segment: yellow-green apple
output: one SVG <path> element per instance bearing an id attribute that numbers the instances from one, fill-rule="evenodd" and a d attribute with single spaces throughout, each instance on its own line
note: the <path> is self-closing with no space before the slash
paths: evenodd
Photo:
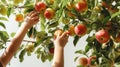
<path id="1" fill-rule="evenodd" d="M 47 8 L 44 13 L 44 16 L 48 19 L 52 19 L 54 17 L 55 13 L 55 11 L 51 8 Z"/>
<path id="2" fill-rule="evenodd" d="M 55 31 L 54 34 L 54 38 L 55 40 L 57 36 L 62 35 L 63 31 L 62 29 L 59 29 Z"/>
<path id="3" fill-rule="evenodd" d="M 15 19 L 17 22 L 23 22 L 24 18 L 23 14 L 16 14 Z"/>

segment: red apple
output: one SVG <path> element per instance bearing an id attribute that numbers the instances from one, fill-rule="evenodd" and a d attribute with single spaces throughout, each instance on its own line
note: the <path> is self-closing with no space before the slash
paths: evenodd
<path id="1" fill-rule="evenodd" d="M 95 36 L 97 41 L 101 43 L 105 43 L 109 41 L 110 37 L 110 36 L 107 30 L 102 30 L 104 29 L 100 30 L 97 32 L 96 32 Z"/>
<path id="2" fill-rule="evenodd" d="M 76 4 L 75 7 L 77 11 L 82 12 L 86 11 L 88 6 L 87 3 L 87 1 L 86 0 L 82 0 Z"/>
<path id="3" fill-rule="evenodd" d="M 41 1 L 42 2 L 37 2 L 35 6 L 35 8 L 37 11 L 41 11 L 40 12 L 45 10 L 46 8 L 46 4 L 45 3 Z"/>
<path id="4" fill-rule="evenodd" d="M 54 48 L 49 48 L 49 52 L 50 54 L 54 54 Z"/>
<path id="5" fill-rule="evenodd" d="M 87 30 L 87 28 L 84 24 L 80 24 L 76 26 L 75 26 L 74 30 L 76 34 L 76 35 L 81 36 L 85 34 L 86 34 Z"/>
<path id="6" fill-rule="evenodd" d="M 80 57 L 82 58 L 78 58 L 80 59 L 78 60 L 80 65 L 85 66 L 86 67 L 88 64 L 88 59 L 85 57 Z"/>
<path id="7" fill-rule="evenodd" d="M 51 8 L 47 8 L 44 13 L 44 16 L 48 19 L 52 19 L 54 17 L 55 13 L 55 11 Z"/>
<path id="8" fill-rule="evenodd" d="M 96 60 L 96 56 L 92 56 L 88 58 L 88 62 L 89 66 L 97 66 L 92 62 Z"/>

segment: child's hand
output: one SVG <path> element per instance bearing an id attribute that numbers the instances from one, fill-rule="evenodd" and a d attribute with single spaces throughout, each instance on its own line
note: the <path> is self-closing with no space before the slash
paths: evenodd
<path id="1" fill-rule="evenodd" d="M 29 13 L 26 18 L 25 21 L 30 29 L 30 27 L 31 27 L 39 21 L 39 19 L 38 12 L 34 11 L 33 11 Z"/>
<path id="2" fill-rule="evenodd" d="M 62 35 L 58 35 L 54 41 L 55 48 L 56 47 L 60 47 L 64 48 L 64 47 L 68 41 L 68 37 L 69 37 L 67 32 L 63 32 L 65 33 L 62 33 Z"/>

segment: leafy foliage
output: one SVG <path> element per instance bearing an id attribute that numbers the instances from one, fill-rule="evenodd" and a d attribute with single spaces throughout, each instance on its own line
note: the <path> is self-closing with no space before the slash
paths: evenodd
<path id="1" fill-rule="evenodd" d="M 51 19 L 46 19 L 46 17 L 44 15 L 44 10 L 43 12 L 39 14 L 40 20 L 38 24 L 30 29 L 27 34 L 29 38 L 33 38 L 35 40 L 34 44 L 34 50 L 30 52 L 27 52 L 25 45 L 19 50 L 20 54 L 19 55 L 20 61 L 21 63 L 24 59 L 24 54 L 25 56 L 26 52 L 29 57 L 32 53 L 35 53 L 38 59 L 41 59 L 42 62 L 45 62 L 47 60 L 51 61 L 53 57 L 54 56 L 49 53 L 49 48 L 52 47 L 54 47 L 52 41 L 54 37 L 54 34 L 55 30 L 59 29 L 63 29 L 64 31 L 68 30 L 70 25 L 74 25 L 75 26 L 81 23 L 86 25 L 87 27 L 87 31 L 86 35 L 88 35 L 87 39 L 86 40 L 87 43 L 83 51 L 82 49 L 76 51 L 75 54 L 81 54 L 89 58 L 89 57 L 94 55 L 98 58 L 97 59 L 95 62 L 98 67 L 109 67 L 117 63 L 119 64 L 120 62 L 120 57 L 119 50 L 120 42 L 116 42 L 116 38 L 120 32 L 120 1 L 118 0 L 85 0 L 87 4 L 87 8 L 85 11 L 81 12 L 80 13 L 77 9 L 76 11 L 76 3 L 81 2 L 78 0 L 44 0 L 47 6 L 47 8 L 52 8 L 55 12 L 55 16 Z M 9 18 L 11 14 L 15 14 L 20 13 L 24 14 L 26 17 L 27 13 L 28 13 L 34 10 L 35 10 L 35 3 L 38 3 L 33 0 L 14 0 L 16 1 L 10 0 L 7 3 L 7 0 L 1 0 L 0 4 L 0 27 L 6 29 L 6 27 L 4 24 L 4 22 L 8 21 L 8 17 Z M 104 29 L 108 31 L 110 35 L 110 40 L 106 43 L 100 43 L 96 40 L 95 35 L 95 33 L 102 29 Z M 8 41 L 9 37 L 8 33 L 5 31 L 0 30 L 0 49 L 4 49 L 5 46 L 2 45 L 4 44 Z M 76 48 L 77 43 L 82 37 L 75 34 L 76 35 L 71 36 L 74 38 L 73 43 L 73 44 Z M 75 59 L 75 62 L 79 57 L 78 55 Z M 79 65 L 76 67 L 84 67 L 80 65 Z M 14 36 L 15 32 L 10 35 Z M 38 0 L 38 2 L 40 1 L 42 0 Z M 109 23 L 110 21 L 110 25 Z"/>

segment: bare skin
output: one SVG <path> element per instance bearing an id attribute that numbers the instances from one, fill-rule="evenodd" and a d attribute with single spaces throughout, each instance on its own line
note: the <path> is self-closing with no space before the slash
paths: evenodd
<path id="1" fill-rule="evenodd" d="M 22 25 L 13 38 L 11 42 L 8 47 L 7 47 L 5 51 L 0 58 L 0 62 L 2 63 L 3 67 L 7 67 L 6 66 L 10 61 L 14 55 L 16 51 L 17 51 L 20 46 L 23 39 L 29 29 L 39 21 L 39 17 L 37 12 L 35 11 L 30 12 L 27 16 L 25 22 L 24 20 L 24 24 L 23 22 Z"/>
<path id="2" fill-rule="evenodd" d="M 68 41 L 68 34 L 69 33 L 65 32 L 61 35 L 58 35 L 56 39 L 54 41 L 55 51 L 54 49 L 54 54 L 52 67 L 64 67 L 64 48 Z"/>

